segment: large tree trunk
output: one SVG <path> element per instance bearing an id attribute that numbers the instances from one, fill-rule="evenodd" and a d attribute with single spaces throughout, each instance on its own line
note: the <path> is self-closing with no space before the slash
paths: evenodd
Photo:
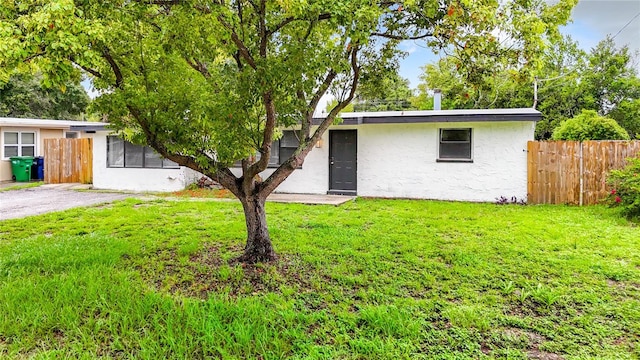
<path id="1" fill-rule="evenodd" d="M 261 262 L 268 262 L 276 260 L 277 256 L 273 249 L 267 226 L 266 218 L 265 205 L 266 198 L 256 194 L 240 199 L 244 209 L 247 231 L 247 241 L 243 255 L 238 258 L 240 262 L 253 264 Z"/>

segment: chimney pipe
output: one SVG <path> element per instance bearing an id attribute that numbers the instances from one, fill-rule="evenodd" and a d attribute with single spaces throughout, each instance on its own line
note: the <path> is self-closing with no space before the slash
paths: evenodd
<path id="1" fill-rule="evenodd" d="M 440 89 L 434 89 L 434 110 L 441 110 L 441 106 L 442 94 Z"/>

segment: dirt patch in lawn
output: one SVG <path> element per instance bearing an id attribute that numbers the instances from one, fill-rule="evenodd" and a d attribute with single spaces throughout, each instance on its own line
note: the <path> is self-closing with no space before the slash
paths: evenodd
<path id="1" fill-rule="evenodd" d="M 226 246 L 215 244 L 209 244 L 197 252 L 187 255 L 181 254 L 175 248 L 158 250 L 133 266 L 141 273 L 144 280 L 157 290 L 185 296 L 206 299 L 212 293 L 222 294 L 232 297 L 244 296 L 272 292 L 281 293 L 284 287 L 294 289 L 299 293 L 317 291 L 314 279 L 318 277 L 327 280 L 324 276 L 304 262 L 300 256 L 288 254 L 280 255 L 277 262 L 251 265 L 238 263 L 233 260 L 237 255 L 241 254 L 243 249 L 240 245 Z"/>

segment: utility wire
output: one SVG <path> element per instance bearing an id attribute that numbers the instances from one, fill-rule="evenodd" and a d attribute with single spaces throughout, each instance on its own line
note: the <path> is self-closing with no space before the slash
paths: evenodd
<path id="1" fill-rule="evenodd" d="M 618 31 L 612 38 L 612 41 L 618 35 L 639 16 L 640 16 L 640 12 L 638 12 L 633 18 Z"/>

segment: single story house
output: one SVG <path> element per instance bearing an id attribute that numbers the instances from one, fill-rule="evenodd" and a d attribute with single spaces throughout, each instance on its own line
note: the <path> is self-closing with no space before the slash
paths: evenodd
<path id="1" fill-rule="evenodd" d="M 513 109 L 407 111 L 342 113 L 342 123 L 331 126 L 307 157 L 303 165 L 278 187 L 277 192 L 317 194 L 351 194 L 370 197 L 409 198 L 474 201 L 493 201 L 499 196 L 527 198 L 527 142 L 534 139 L 535 122 L 541 119 L 541 113 L 531 108 Z M 110 135 L 103 125 L 92 127 L 77 126 L 71 129 L 93 132 L 93 182 L 94 188 L 143 191 L 172 191 L 182 189 L 199 178 L 200 174 L 158 157 L 150 148 L 133 145 Z M 270 161 L 271 165 L 262 175 L 264 179 L 295 149 L 297 141 L 293 132 L 285 130 L 283 137 L 274 144 Z M 236 168 L 233 173 L 240 174 L 240 169 Z"/>
<path id="2" fill-rule="evenodd" d="M 80 127 L 96 123 L 77 121 L 38 119 L 6 118 L 0 117 L 0 182 L 12 181 L 12 171 L 10 157 L 19 156 L 44 156 L 44 140 L 50 138 L 77 138 L 84 135 L 78 130 L 70 130 L 71 126 Z"/>
<path id="3" fill-rule="evenodd" d="M 97 189 L 148 192 L 161 192 L 178 191 L 199 180 L 203 175 L 189 168 L 179 166 L 171 160 L 164 159 L 151 148 L 147 146 L 136 145 L 113 135 L 111 130 L 107 129 L 105 123 L 94 123 L 90 126 L 78 126 L 71 129 L 81 131 L 93 138 L 93 187 Z"/>

